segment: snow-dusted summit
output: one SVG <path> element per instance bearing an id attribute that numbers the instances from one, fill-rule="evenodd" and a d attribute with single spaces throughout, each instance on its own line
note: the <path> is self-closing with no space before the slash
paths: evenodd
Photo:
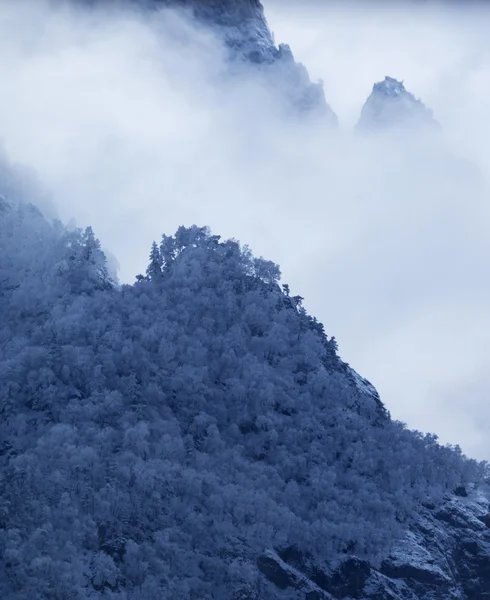
<path id="1" fill-rule="evenodd" d="M 427 128 L 433 130 L 439 130 L 439 125 L 433 117 L 432 111 L 411 93 L 407 91 L 402 81 L 386 76 L 384 80 L 374 84 L 372 92 L 363 106 L 357 128 L 361 131 L 385 131 L 395 129 L 414 129 Z"/>

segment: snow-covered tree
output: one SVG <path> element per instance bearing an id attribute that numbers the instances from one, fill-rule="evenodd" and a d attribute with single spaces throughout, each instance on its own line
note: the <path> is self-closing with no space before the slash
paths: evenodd
<path id="1" fill-rule="evenodd" d="M 182 228 L 152 247 L 147 275 L 133 286 L 114 287 L 107 274 L 103 253 L 91 229 L 71 231 L 46 222 L 39 213 L 21 206 L 6 209 L 0 225 L 0 310 L 0 386 L 0 591 L 9 599 L 56 599 L 229 598 L 249 592 L 257 598 L 283 598 L 262 577 L 257 561 L 266 551 L 285 552 L 288 547 L 323 564 L 345 553 L 371 558 L 381 555 L 401 535 L 421 502 L 437 503 L 455 487 L 479 481 L 486 467 L 464 457 L 458 449 L 440 446 L 436 438 L 411 431 L 391 419 L 377 396 L 338 356 L 336 342 L 279 280 L 279 268 L 232 240 L 222 240 L 203 227 Z"/>

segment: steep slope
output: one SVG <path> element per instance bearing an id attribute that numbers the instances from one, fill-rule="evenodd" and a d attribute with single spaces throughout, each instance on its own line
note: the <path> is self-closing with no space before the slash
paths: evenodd
<path id="1" fill-rule="evenodd" d="M 152 246 L 148 268 L 133 286 L 120 286 L 108 276 L 105 258 L 91 229 L 70 231 L 58 223 L 50 224 L 29 200 L 30 190 L 6 168 L 0 173 L 0 598 L 7 600 L 443 600 L 487 600 L 490 596 L 490 509 L 486 466 L 464 458 L 458 448 L 440 447 L 435 436 L 413 432 L 391 418 L 373 386 L 339 358 L 335 341 L 280 281 L 280 269 L 232 240 L 223 241 L 203 227 L 182 228 Z M 285 46 L 275 50 L 258 2 L 234 3 L 187 4 L 199 18 L 219 28 L 235 60 L 263 70 L 274 84 L 289 86 L 288 73 L 303 73 L 299 79 L 308 89 L 309 81 Z M 291 87 L 295 106 L 301 106 L 302 84 Z"/>
<path id="2" fill-rule="evenodd" d="M 447 510 L 445 498 L 455 490 L 481 485 L 485 467 L 462 457 L 459 451 L 439 446 L 434 437 L 412 432 L 390 418 L 373 388 L 338 357 L 335 342 L 301 306 L 301 299 L 278 285 L 279 267 L 253 255 L 234 241 L 222 241 L 204 228 L 182 228 L 152 247 L 147 273 L 134 285 L 120 288 L 108 280 L 100 248 L 91 231 L 73 232 L 21 217 L 25 209 L 0 221 L 1 233 L 11 260 L 2 267 L 1 280 L 17 282 L 2 289 L 0 340 L 0 595 L 7 600 L 111 598 L 227 599 L 402 598 L 386 592 L 405 577 L 407 590 L 417 578 L 410 564 L 397 573 L 396 550 L 410 530 L 418 545 L 433 553 L 431 538 L 417 533 L 426 506 L 431 505 L 440 533 L 451 539 L 453 526 L 436 517 Z M 477 565 L 485 565 L 485 509 L 466 508 L 483 519 L 481 528 L 464 533 L 477 549 L 453 576 L 457 587 L 478 577 Z M 368 591 L 382 579 L 386 591 Z M 440 552 L 452 552 L 448 543 Z"/>
<path id="3" fill-rule="evenodd" d="M 203 0 L 199 2 L 195 0 L 153 0 L 156 6 L 182 7 L 191 11 L 198 20 L 206 23 L 212 27 L 218 27 L 228 46 L 241 58 L 258 63 L 273 63 L 277 56 L 277 51 L 267 24 L 263 8 L 259 0 Z"/>
<path id="4" fill-rule="evenodd" d="M 284 99 L 296 113 L 305 116 L 318 116 L 331 126 L 336 127 L 338 123 L 337 117 L 326 101 L 322 83 L 311 83 L 306 67 L 296 62 L 289 46 L 285 44 L 276 46 L 266 20 L 263 7 L 259 0 L 72 0 L 86 5 L 97 6 L 115 4 L 122 6 L 127 5 L 149 11 L 169 8 L 182 10 L 215 32 L 223 41 L 228 49 L 233 68 L 237 68 L 239 63 L 253 67 L 256 72 L 264 77 L 262 82 L 277 94 L 279 100 Z"/>
<path id="5" fill-rule="evenodd" d="M 319 600 L 484 600 L 490 597 L 490 495 L 487 485 L 481 489 L 467 490 L 463 487 L 459 488 L 440 506 L 427 502 L 420 506 L 414 520 L 406 534 L 394 544 L 390 552 L 374 563 L 356 556 L 345 557 L 336 565 L 331 568 L 319 568 L 307 553 L 300 552 L 292 546 L 279 552 L 267 552 L 258 561 L 259 567 L 266 577 L 282 588 L 294 590 L 301 594 L 297 597 Z"/>
<path id="6" fill-rule="evenodd" d="M 362 107 L 361 114 L 357 127 L 358 131 L 387 131 L 399 129 L 419 129 L 424 128 L 428 130 L 439 131 L 439 125 L 434 119 L 431 111 L 419 100 L 404 88 L 404 83 L 388 76 L 382 81 L 374 84 L 372 92 Z"/>
<path id="7" fill-rule="evenodd" d="M 231 52 L 231 57 L 252 62 L 266 70 L 267 80 L 276 85 L 297 109 L 308 114 L 313 113 L 323 115 L 331 125 L 337 125 L 337 117 L 325 101 L 322 84 L 311 82 L 306 68 L 301 64 L 295 62 L 290 47 L 285 44 L 275 45 L 264 14 L 264 10 L 260 0 L 156 0 L 156 4 L 172 6 L 181 5 L 191 10 L 197 19 L 219 30 Z"/>

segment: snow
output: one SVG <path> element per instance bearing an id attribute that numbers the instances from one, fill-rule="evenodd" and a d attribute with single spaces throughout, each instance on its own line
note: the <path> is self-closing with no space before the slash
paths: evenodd
<path id="1" fill-rule="evenodd" d="M 439 565 L 434 562 L 434 557 L 430 552 L 420 545 L 418 537 L 415 533 L 410 531 L 403 540 L 397 543 L 390 556 L 390 562 L 394 567 L 410 566 L 418 570 L 432 573 L 438 578 L 450 583 L 452 579 L 450 575 L 443 570 Z M 449 565 L 445 565 L 449 569 Z"/>
<path id="2" fill-rule="evenodd" d="M 362 377 L 355 371 L 350 367 L 348 367 L 348 371 L 354 380 L 357 388 L 360 392 L 376 398 L 380 398 L 376 389 L 369 381 Z"/>
<path id="3" fill-rule="evenodd" d="M 304 586 L 308 588 L 308 592 L 317 592 L 320 596 L 326 600 L 334 600 L 333 596 L 321 588 L 312 581 L 308 579 L 305 575 L 298 570 L 282 560 L 274 550 L 266 550 L 265 555 L 272 560 L 284 571 L 291 574 L 293 580 L 298 580 L 303 582 Z"/>

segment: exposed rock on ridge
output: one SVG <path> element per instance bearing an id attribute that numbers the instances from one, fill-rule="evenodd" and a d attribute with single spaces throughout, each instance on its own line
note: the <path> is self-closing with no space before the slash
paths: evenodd
<path id="1" fill-rule="evenodd" d="M 434 119 L 431 111 L 418 99 L 404 88 L 404 83 L 388 76 L 382 81 L 374 84 L 372 92 L 363 106 L 357 127 L 358 131 L 384 131 L 396 129 L 414 129 L 425 128 L 436 131 L 440 129 L 439 125 Z"/>
<path id="2" fill-rule="evenodd" d="M 259 0 L 152 0 L 156 5 L 173 6 L 183 6 L 191 10 L 197 19 L 213 27 L 217 27 L 230 50 L 232 58 L 245 60 L 255 64 L 266 70 L 271 83 L 302 113 L 314 113 L 325 117 L 331 125 L 337 125 L 337 117 L 325 100 L 322 83 L 311 83 L 306 67 L 295 61 L 289 45 L 281 44 L 276 47 L 265 17 L 263 6 Z"/>
<path id="3" fill-rule="evenodd" d="M 266 20 L 263 7 L 259 0 L 120 0 L 119 4 L 137 6 L 148 10 L 164 8 L 181 8 L 191 13 L 199 21 L 214 29 L 226 44 L 233 63 L 237 61 L 251 64 L 264 74 L 264 83 L 275 91 L 299 114 L 320 116 L 331 126 L 338 126 L 337 117 L 326 101 L 322 82 L 312 82 L 304 65 L 296 62 L 289 46 L 285 44 L 276 46 Z M 110 4 L 114 0 L 81 0 L 90 5 Z"/>
<path id="4" fill-rule="evenodd" d="M 490 600 L 490 503 L 487 495 L 480 490 L 469 491 L 459 487 L 441 508 L 426 504 L 405 537 L 393 549 L 389 556 L 382 558 L 377 566 L 349 555 L 335 568 L 320 568 L 311 562 L 309 557 L 292 548 L 286 548 L 277 553 L 270 551 L 258 560 L 258 568 L 266 578 L 281 589 L 299 592 L 308 600 Z"/>

